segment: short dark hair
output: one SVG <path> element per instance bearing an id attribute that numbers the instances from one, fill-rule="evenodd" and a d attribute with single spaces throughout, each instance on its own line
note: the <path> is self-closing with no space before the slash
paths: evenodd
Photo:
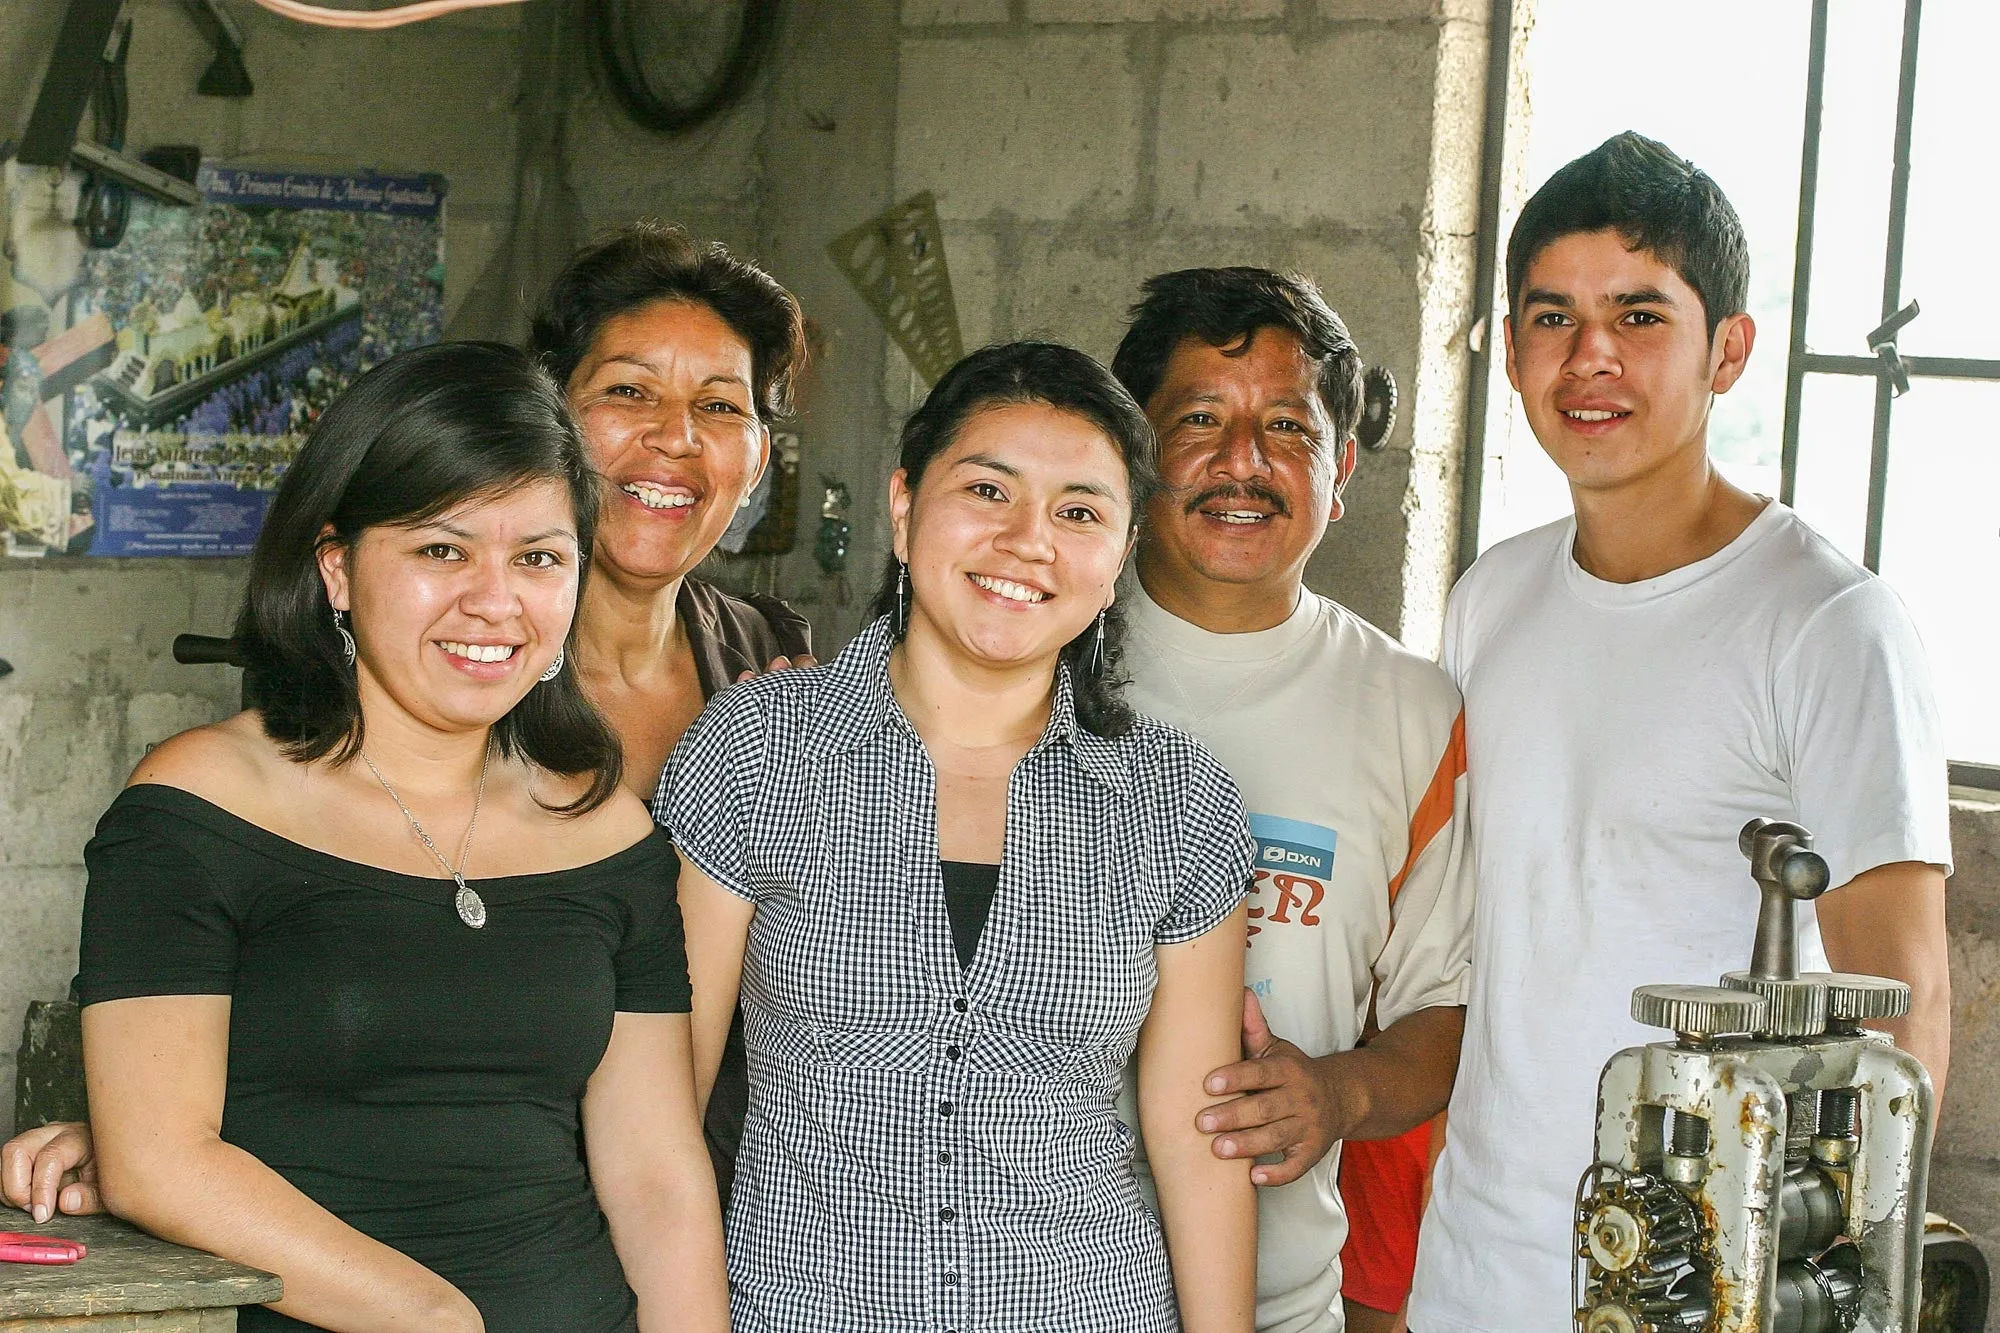
<path id="1" fill-rule="evenodd" d="M 245 665 L 246 696 L 261 712 L 265 732 L 295 761 L 350 761 L 365 740 L 354 671 L 345 663 L 316 557 L 327 542 L 352 545 L 367 528 L 420 524 L 465 501 L 552 479 L 565 486 L 575 518 L 584 577 L 600 501 L 600 482 L 559 387 L 526 353 L 497 342 L 433 344 L 400 353 L 362 376 L 328 407 L 285 474 L 254 550 L 235 634 Z M 492 729 L 496 745 L 552 773 L 593 777 L 587 793 L 560 813 L 582 813 L 603 804 L 617 789 L 623 766 L 618 739 L 583 694 L 574 665 L 535 687 Z M 574 622 L 565 649 L 575 659 Z"/>
<path id="2" fill-rule="evenodd" d="M 983 410 L 1011 404 L 1039 403 L 1080 417 L 1110 438 L 1125 464 L 1136 526 L 1148 500 L 1159 487 L 1156 438 L 1139 404 L 1101 364 L 1077 349 L 1048 342 L 1026 341 L 984 347 L 960 360 L 936 384 L 902 429 L 898 464 L 914 493 L 930 463 L 949 448 L 967 422 Z M 1135 715 L 1122 696 L 1123 678 L 1118 672 L 1126 633 L 1121 605 L 1114 603 L 1105 614 L 1103 666 L 1095 674 L 1085 667 L 1094 650 L 1095 624 L 1064 646 L 1059 657 L 1070 669 L 1073 700 L 1079 724 L 1097 735 L 1116 738 L 1129 731 Z M 891 554 L 872 610 L 878 616 L 895 614 L 899 561 Z"/>
<path id="3" fill-rule="evenodd" d="M 1340 442 L 1354 437 L 1362 412 L 1362 366 L 1360 354 L 1341 317 L 1331 308 L 1317 284 L 1305 276 L 1248 266 L 1185 269 L 1151 277 L 1142 284 L 1140 300 L 1130 310 L 1131 323 L 1113 358 L 1112 371 L 1140 404 L 1146 404 L 1158 389 L 1174 351 L 1191 335 L 1231 355 L 1242 355 L 1260 329 L 1276 327 L 1291 333 L 1319 366 L 1318 392 Z"/>
<path id="4" fill-rule="evenodd" d="M 532 322 L 529 346 L 565 389 L 606 321 L 661 301 L 683 301 L 707 306 L 746 342 L 752 357 L 753 401 L 761 420 L 786 418 L 792 412 L 794 383 L 807 357 L 804 323 L 799 304 L 790 292 L 763 270 L 731 254 L 719 241 L 699 248 L 684 229 L 657 222 L 641 220 L 612 231 L 577 252 L 553 282 Z"/>
<path id="5" fill-rule="evenodd" d="M 1647 250 L 1675 271 L 1702 300 L 1710 340 L 1723 319 L 1746 310 L 1749 279 L 1749 252 L 1740 218 L 1714 179 L 1658 142 L 1627 130 L 1557 170 L 1527 202 L 1515 224 L 1506 250 L 1510 308 L 1520 305 L 1530 264 L 1548 245 L 1569 235 L 1615 229 L 1632 250 Z"/>

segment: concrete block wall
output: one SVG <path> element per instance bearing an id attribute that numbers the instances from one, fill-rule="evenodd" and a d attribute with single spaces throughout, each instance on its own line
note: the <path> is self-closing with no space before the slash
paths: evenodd
<path id="1" fill-rule="evenodd" d="M 1952 1064 L 1934 1149 L 1931 1206 L 1996 1242 L 1992 1257 L 2000 1264 L 2000 793 L 1960 792 L 1951 812 L 1955 873 L 1948 885 L 1947 908 L 1953 1000 Z"/>
<path id="2" fill-rule="evenodd" d="M 1348 495 L 1348 516 L 1333 528 L 1310 569 L 1311 583 L 1422 650 L 1434 649 L 1450 572 L 1471 296 L 1485 48 L 1484 4 L 1422 0 L 904 0 L 896 115 L 895 194 L 935 191 L 966 344 L 1040 334 L 1057 337 L 1108 360 L 1143 277 L 1172 268 L 1236 262 L 1302 270 L 1317 279 L 1348 322 L 1369 362 L 1389 366 L 1402 386 L 1403 408 L 1388 450 L 1364 457 Z M 901 402 L 914 399 L 907 375 L 890 386 Z"/>

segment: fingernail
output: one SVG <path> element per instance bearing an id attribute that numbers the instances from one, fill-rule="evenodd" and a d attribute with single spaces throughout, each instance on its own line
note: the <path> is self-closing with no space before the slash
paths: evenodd
<path id="1" fill-rule="evenodd" d="M 1212 1132 L 1217 1128 L 1215 1116 L 1203 1114 L 1198 1120 L 1198 1127 L 1205 1132 Z"/>
<path id="2" fill-rule="evenodd" d="M 32 1216 L 37 1223 L 42 1223 L 48 1220 L 50 1211 L 47 1205 L 38 1203 L 32 1207 Z"/>
<path id="3" fill-rule="evenodd" d="M 1253 1184 L 1259 1185 L 1263 1185 L 1267 1183 L 1269 1178 L 1266 1172 L 1260 1170 L 1251 1172 L 1251 1179 Z"/>
<path id="4" fill-rule="evenodd" d="M 1221 1093 L 1224 1089 L 1224 1081 L 1219 1077 L 1212 1077 L 1207 1082 L 1206 1086 L 1208 1091 L 1212 1093 Z"/>
<path id="5" fill-rule="evenodd" d="M 1235 1146 L 1232 1140 L 1224 1138 L 1217 1141 L 1217 1151 L 1225 1156 L 1234 1154 Z"/>

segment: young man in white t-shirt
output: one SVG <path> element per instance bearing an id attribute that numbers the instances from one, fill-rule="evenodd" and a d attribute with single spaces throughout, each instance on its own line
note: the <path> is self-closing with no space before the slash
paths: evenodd
<path id="1" fill-rule="evenodd" d="M 1246 1060 L 1211 1075 L 1210 1092 L 1249 1094 L 1201 1113 L 1220 1156 L 1267 1158 L 1252 1168 L 1260 1191 L 1258 1328 L 1265 1333 L 1336 1333 L 1344 1326 L 1341 1252 L 1349 1230 L 1337 1184 L 1341 1139 L 1419 1135 L 1447 1098 L 1456 1061 L 1470 943 L 1471 884 L 1463 837 L 1464 755 L 1460 698 L 1442 671 L 1339 605 L 1303 589 L 1304 566 L 1340 507 L 1361 408 L 1361 360 L 1344 326 L 1310 281 L 1255 268 L 1193 269 L 1150 279 L 1113 366 L 1158 430 L 1165 490 L 1150 504 L 1135 567 L 1119 599 L 1131 626 L 1124 663 L 1133 706 L 1198 735 L 1224 763 L 1241 788 L 1258 848 L 1246 969 Z M 1419 1142 L 1403 1200 L 1404 1255 L 1414 1242 L 1427 1154 Z M 1407 1287 L 1407 1265 L 1392 1299 L 1371 1327 L 1388 1327 Z M 1357 1051 L 1373 995 L 1379 1036 Z"/>
<path id="2" fill-rule="evenodd" d="M 1942 904 L 1949 859 L 1944 757 L 1923 651 L 1900 600 L 1779 504 L 1730 485 L 1706 453 L 1709 404 L 1739 379 L 1756 337 L 1744 308 L 1749 266 L 1740 221 L 1713 181 L 1653 141 L 1623 133 L 1555 174 L 1523 210 L 1508 247 L 1507 371 L 1539 441 L 1570 481 L 1575 516 L 1495 546 L 1459 582 L 1448 610 L 1444 662 L 1466 696 L 1478 886 L 1473 977 L 1461 1067 L 1422 1237 L 1408 1322 L 1416 1333 L 1546 1333 L 1570 1322 L 1574 1189 L 1592 1157 L 1596 1081 L 1606 1059 L 1621 1048 L 1662 1038 L 1628 1019 L 1629 991 L 1646 982 L 1707 983 L 1748 963 L 1759 899 L 1735 839 L 1751 817 L 1798 821 L 1811 830 L 1838 886 L 1801 914 L 1800 965 L 1896 976 L 1914 988 L 1910 1016 L 1885 1027 L 1944 1084 L 1949 1046 L 1949 984 Z"/>

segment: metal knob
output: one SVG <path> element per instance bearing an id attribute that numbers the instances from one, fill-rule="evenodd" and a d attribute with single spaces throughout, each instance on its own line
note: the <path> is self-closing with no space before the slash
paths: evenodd
<path id="1" fill-rule="evenodd" d="M 1797 978 L 1795 902 L 1816 898 L 1830 886 L 1830 871 L 1824 859 L 1811 851 L 1812 834 L 1800 825 L 1760 818 L 1750 821 L 1739 833 L 1739 847 L 1749 860 L 1752 877 L 1759 885 L 1761 901 L 1750 975 L 1767 980 L 1793 980 Z"/>
<path id="2" fill-rule="evenodd" d="M 1829 1015 L 1826 987 L 1810 974 L 1789 980 L 1762 978 L 1747 972 L 1735 971 L 1722 975 L 1723 986 L 1757 994 L 1767 1001 L 1767 1013 L 1755 1032 L 1759 1037 L 1793 1037 L 1815 1035 L 1825 1032 Z"/>
<path id="3" fill-rule="evenodd" d="M 1852 1023 L 1901 1017 L 1908 1013 L 1912 989 L 1907 984 L 1892 979 L 1855 973 L 1829 972 L 1804 974 L 1803 979 L 1824 985 L 1827 993 L 1827 1016 L 1830 1022 Z"/>
<path id="4" fill-rule="evenodd" d="M 1763 998 L 1743 990 L 1679 984 L 1655 984 L 1638 987 L 1632 992 L 1631 1018 L 1648 1026 L 1666 1028 L 1684 1037 L 1701 1040 L 1721 1035 L 1747 1033 L 1757 1029 L 1764 1021 L 1768 1006 Z"/>

